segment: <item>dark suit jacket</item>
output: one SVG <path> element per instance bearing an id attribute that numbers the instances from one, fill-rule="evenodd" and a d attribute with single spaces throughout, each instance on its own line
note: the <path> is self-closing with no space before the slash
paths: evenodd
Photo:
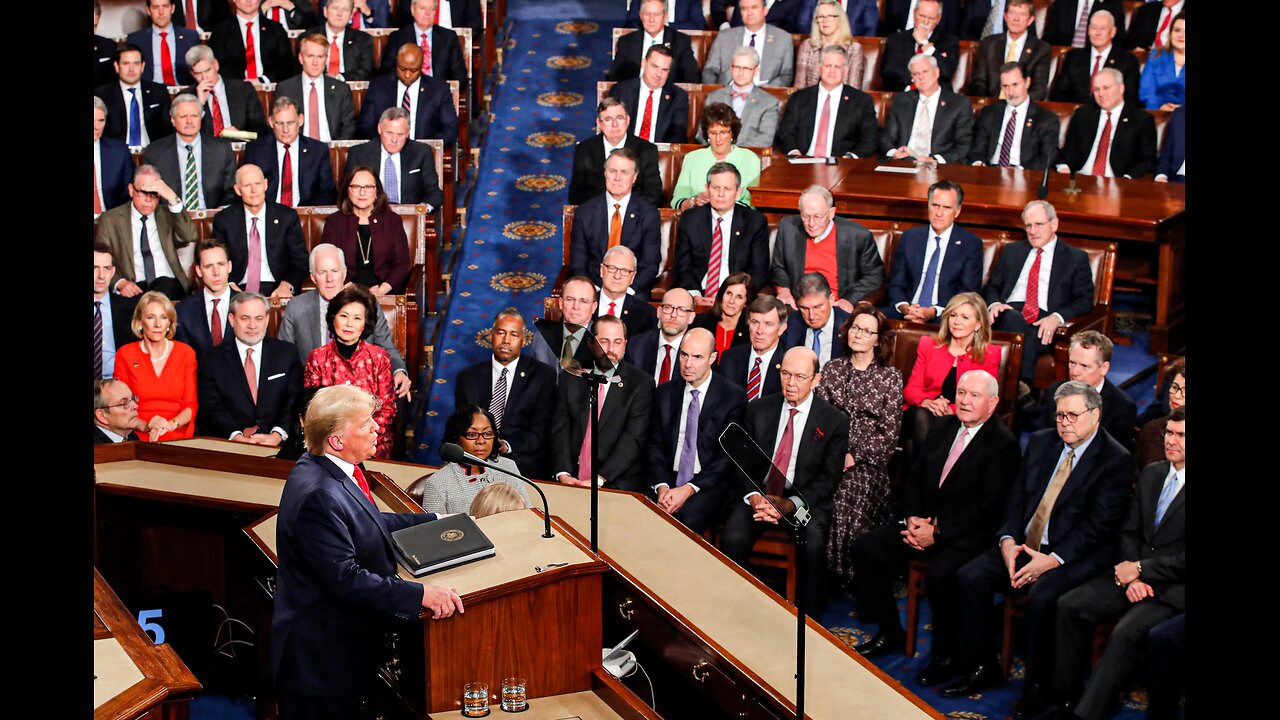
<path id="1" fill-rule="evenodd" d="M 658 209 L 633 193 L 628 202 L 623 220 L 621 244 L 631 249 L 636 255 L 637 269 L 632 286 L 642 298 L 647 296 L 655 281 L 661 262 L 661 221 Z M 600 283 L 599 266 L 606 251 L 613 210 L 606 193 L 582 203 L 575 213 L 570 242 L 570 274 L 588 276 L 596 285 Z"/>
<path id="2" fill-rule="evenodd" d="M 410 141 L 401 149 L 400 188 L 400 202 L 404 204 L 427 203 L 437 210 L 443 205 L 443 195 L 435 165 L 433 148 L 424 143 Z M 378 137 L 349 149 L 347 157 L 347 171 L 359 165 L 371 167 L 381 178 L 383 169 L 381 165 L 381 141 Z"/>
<path id="3" fill-rule="evenodd" d="M 241 80 L 236 80 L 222 74 L 229 112 L 229 117 L 224 117 L 225 123 L 241 130 L 258 132 L 260 136 L 271 132 L 255 89 L 251 83 Z M 201 128 L 206 136 L 213 137 L 212 111 L 207 101 L 205 105 Z M 194 86 L 183 87 L 182 93 L 197 94 Z"/>
<path id="4" fill-rule="evenodd" d="M 1004 61 L 1006 44 L 1008 35 L 1007 31 L 981 40 L 976 60 L 976 66 L 972 74 L 968 91 L 968 96 L 980 96 L 999 97 L 1001 90 L 1000 68 Z M 1029 94 L 1032 100 L 1043 101 L 1049 96 L 1049 73 L 1052 62 L 1052 49 L 1050 45 L 1029 33 L 1018 61 L 1023 64 L 1025 73 L 1031 80 Z"/>
<path id="5" fill-rule="evenodd" d="M 763 214 L 742 203 L 736 203 L 734 209 L 730 227 L 722 227 L 722 238 L 728 242 L 728 266 L 730 274 L 738 272 L 748 272 L 756 289 L 764 287 L 770 282 L 769 267 L 769 232 L 767 220 Z M 712 247 L 712 209 L 710 203 L 682 212 L 678 225 L 674 264 L 674 287 L 682 287 L 691 291 L 702 292 Z"/>
<path id="6" fill-rule="evenodd" d="M 1172 182 L 1185 182 L 1185 176 L 1178 173 L 1185 160 L 1185 106 L 1180 106 L 1171 114 L 1168 126 L 1166 128 L 1164 142 L 1155 170 L 1156 175 L 1164 174 Z"/>
<path id="7" fill-rule="evenodd" d="M 478 38 L 483 35 L 482 12 L 480 8 L 479 0 L 451 0 L 451 28 L 468 27 L 473 29 L 473 36 Z M 402 27 L 413 22 L 410 6 L 412 2 L 398 2 L 395 14 L 395 27 Z"/>
<path id="8" fill-rule="evenodd" d="M 534 324 L 550 351 L 548 359 L 556 362 L 555 368 L 559 369 L 559 355 L 565 339 L 565 324 L 560 321 L 550 321 L 543 319 L 537 319 Z M 583 339 L 578 345 L 574 357 L 583 367 L 592 368 L 594 364 L 594 357 L 588 343 L 588 336 L 584 335 Z M 590 332 L 589 326 L 586 332 Z"/>
<path id="9" fill-rule="evenodd" d="M 1043 34 L 1044 41 L 1056 46 L 1071 46 L 1079 16 L 1077 3 L 1073 1 L 1051 3 L 1044 25 Z M 1124 47 L 1126 35 L 1124 6 L 1122 0 L 1093 0 L 1089 12 L 1090 16 L 1099 10 L 1108 10 L 1115 20 L 1117 32 L 1113 42 Z"/>
<path id="10" fill-rule="evenodd" d="M 225 205 L 235 198 L 234 187 L 236 166 L 233 148 L 228 141 L 202 134 L 200 138 L 200 158 L 202 173 L 199 181 L 204 194 L 206 208 L 216 208 Z M 181 157 L 178 149 L 179 137 L 175 134 L 153 142 L 145 148 L 143 154 L 144 162 L 155 166 L 160 172 L 162 179 L 181 197 L 183 193 L 186 149 L 182 150 Z"/>
<path id="11" fill-rule="evenodd" d="M 885 282 L 883 262 L 870 232 L 855 221 L 836 216 L 835 220 L 838 288 L 832 288 L 838 296 L 854 303 L 880 287 Z M 778 226 L 771 266 L 772 281 L 777 287 L 795 288 L 804 272 L 808 235 L 798 215 L 783 217 Z"/>
<path id="12" fill-rule="evenodd" d="M 717 440 L 730 422 L 741 422 L 746 402 L 743 388 L 722 376 L 711 378 L 700 392 L 696 450 L 701 469 L 689 480 L 702 492 L 723 494 L 737 485 L 736 471 Z M 678 377 L 669 382 L 658 386 L 654 390 L 648 434 L 647 450 L 649 473 L 645 485 L 650 486 L 665 483 L 671 488 L 677 487 L 678 472 L 672 469 L 680 456 L 681 448 L 677 446 L 686 382 Z"/>
<path id="13" fill-rule="evenodd" d="M 1126 29 L 1124 46 L 1129 50 L 1140 48 L 1149 49 L 1153 47 L 1161 13 L 1163 9 L 1163 3 L 1157 2 L 1147 2 L 1139 7 L 1134 14 L 1132 21 Z M 1170 17 L 1170 27 L 1174 18 Z"/>
<path id="14" fill-rule="evenodd" d="M 983 252 L 982 240 L 971 232 L 953 224 L 947 250 L 937 271 L 937 306 L 945 307 L 952 296 L 962 292 L 981 290 Z M 895 251 L 888 283 L 887 306 L 893 307 L 902 302 L 910 303 L 925 271 L 925 259 L 928 246 L 932 244 L 934 233 L 930 225 L 909 229 L 903 235 Z"/>
<path id="15" fill-rule="evenodd" d="M 600 464 L 596 474 L 607 479 L 606 487 L 627 490 L 638 490 L 647 484 L 644 449 L 648 432 L 654 384 L 652 377 L 635 366 L 622 361 L 615 372 L 622 378 L 621 383 L 610 385 L 595 428 Z M 588 386 L 584 380 L 566 375 L 558 383 L 556 407 L 551 429 L 552 457 L 550 473 L 567 472 L 576 477 L 578 470 L 578 457 L 586 433 Z M 592 392 L 598 386 L 590 385 Z"/>
<path id="16" fill-rule="evenodd" d="M 1127 449 L 1132 450 L 1138 422 L 1136 404 L 1128 394 L 1109 380 L 1105 378 L 1102 392 L 1101 423 L 1111 437 Z M 1056 403 L 1053 399 L 1054 393 L 1066 380 L 1055 382 L 1044 394 L 1045 400 L 1042 404 L 1039 428 L 1055 428 Z"/>
<path id="17" fill-rule="evenodd" d="M 115 441 L 110 438 L 96 425 L 94 427 L 94 445 L 105 444 L 113 444 Z M 131 431 L 122 442 L 133 441 L 138 441 L 139 439 L 136 432 Z"/>
<path id="18" fill-rule="evenodd" d="M 297 163 L 298 183 L 293 189 L 295 206 L 334 205 L 336 200 L 336 191 L 327 144 L 299 135 L 297 141 L 297 152 L 294 157 Z M 263 171 L 268 183 L 267 193 L 269 198 L 275 198 L 281 185 L 281 167 L 278 163 L 275 134 L 267 134 L 246 145 L 241 165 L 255 164 Z"/>
<path id="19" fill-rule="evenodd" d="M 468 85 L 468 76 L 458 36 L 453 30 L 433 25 L 431 32 L 431 76 L 442 81 L 457 80 L 460 84 L 460 90 L 464 92 Z M 420 45 L 420 39 L 414 26 L 411 21 L 389 35 L 381 60 L 380 73 L 394 75 L 396 64 L 396 55 L 400 47 L 405 44 Z"/>
<path id="20" fill-rule="evenodd" d="M 1087 47 L 1071 50 L 1062 58 L 1049 99 L 1056 102 L 1069 102 L 1096 105 L 1091 92 L 1092 68 L 1090 64 L 1091 48 Z M 1102 67 L 1114 68 L 1121 72 L 1124 80 L 1126 105 L 1131 104 L 1138 108 L 1144 107 L 1139 97 L 1140 73 L 1138 61 L 1131 53 L 1122 50 L 1114 42 Z"/>
<path id="21" fill-rule="evenodd" d="M 675 5 L 675 20 L 667 25 L 673 30 L 685 29 L 690 30 L 707 30 L 706 18 L 703 14 L 701 4 L 698 0 L 671 0 Z M 638 34 L 643 32 L 639 16 L 639 8 L 642 3 L 632 2 L 627 11 L 622 27 L 637 28 Z M 695 79 L 687 82 L 697 82 Z M 686 82 L 681 79 L 677 82 Z"/>
<path id="22" fill-rule="evenodd" d="M 139 83 L 139 104 L 140 114 L 149 139 L 153 142 L 175 132 L 169 116 L 170 106 L 170 97 L 164 85 L 141 79 Z M 102 99 L 107 108 L 106 121 L 102 137 L 128 142 L 129 109 L 124 99 L 119 81 L 111 81 L 94 89 L 94 95 Z"/>
<path id="23" fill-rule="evenodd" d="M 265 227 L 262 231 L 268 265 L 277 281 L 287 280 L 292 285 L 295 295 L 301 292 L 302 284 L 308 273 L 308 256 L 296 211 L 267 199 L 265 206 Z M 216 215 L 212 227 L 212 236 L 226 243 L 232 268 L 230 280 L 239 287 L 244 287 L 248 261 L 248 240 L 245 224 L 246 212 L 243 204 L 238 198 Z"/>
<path id="24" fill-rule="evenodd" d="M 192 347 L 196 354 L 198 362 L 202 362 L 207 354 L 213 347 L 211 331 L 208 318 L 205 313 L 205 299 L 203 289 L 197 288 L 194 292 L 178 303 L 176 309 L 178 320 L 174 338 Z M 224 327 L 222 337 L 224 342 L 233 340 L 233 333 L 230 323 L 226 303 L 219 303 L 219 309 Z M 235 295 L 233 290 L 227 299 Z"/>
<path id="25" fill-rule="evenodd" d="M 674 81 L 670 81 L 662 90 L 656 117 L 652 118 L 655 142 L 689 143 L 687 130 L 688 114 L 688 95 L 684 90 L 674 85 Z M 640 90 L 641 82 L 639 77 L 617 83 L 609 90 L 609 96 L 619 99 L 625 106 L 631 119 L 629 131 L 632 135 L 638 135 L 641 126 L 643 106 L 637 106 Z"/>
<path id="26" fill-rule="evenodd" d="M 197 22 L 200 28 L 206 31 L 231 17 L 230 4 L 220 0 L 197 0 L 196 6 Z M 171 20 L 175 26 L 185 26 L 185 2 L 175 2 L 174 7 L 174 13 Z"/>
<path id="27" fill-rule="evenodd" d="M 916 53 L 916 42 L 911 31 L 901 30 L 888 36 L 885 42 L 881 66 L 882 90 L 901 93 L 912 82 L 907 64 Z M 936 28 L 929 38 L 935 47 L 933 55 L 937 61 L 940 72 L 940 82 L 944 88 L 950 89 L 950 80 L 956 71 L 959 60 L 959 41 L 956 36 L 941 28 Z"/>
<path id="28" fill-rule="evenodd" d="M 1055 502 L 1048 522 L 1049 546 L 1044 550 L 1058 554 L 1066 564 L 1082 562 L 1103 566 L 1113 561 L 1118 535 L 1129 500 L 1132 480 L 1132 461 L 1129 453 L 1100 427 L 1085 453 L 1076 457 L 1072 469 Z M 1031 520 L 1055 472 L 1063 443 L 1054 428 L 1032 433 L 1011 490 L 997 537 L 1010 536 L 1019 544 L 1026 542 L 1026 527 Z"/>
<path id="29" fill-rule="evenodd" d="M 792 34 L 808 34 L 811 29 L 812 13 L 806 18 L 801 16 L 807 3 L 802 0 L 778 0 L 768 9 L 765 20 L 767 24 L 772 25 Z M 737 8 L 737 0 L 711 0 L 711 14 L 714 19 L 718 16 L 720 20 L 713 22 L 713 29 L 718 27 L 727 14 L 725 9 L 729 4 Z M 743 24 L 739 13 L 735 10 L 734 16 L 730 21 L 731 27 L 739 27 Z"/>
<path id="30" fill-rule="evenodd" d="M 358 81 L 369 80 L 373 74 L 373 39 L 368 33 L 353 29 L 348 25 L 343 35 L 342 58 L 345 70 L 342 74 L 342 81 Z M 323 22 L 309 30 L 305 34 L 318 33 L 328 38 L 328 28 Z"/>
<path id="31" fill-rule="evenodd" d="M 281 497 L 277 533 L 279 568 L 271 622 L 269 669 L 277 686 L 299 695 L 354 698 L 367 692 L 376 675 L 384 644 L 384 632 L 392 618 L 415 623 L 421 610 L 422 589 L 419 583 L 399 579 L 389 533 L 437 518 L 435 514 L 381 513 L 365 498 L 356 485 L 329 459 L 304 453 L 288 477 Z"/>
<path id="32" fill-rule="evenodd" d="M 800 496 L 811 513 L 825 528 L 832 509 L 832 497 L 841 478 L 845 453 L 848 449 L 848 418 L 838 409 L 820 397 L 814 396 L 799 446 L 792 487 L 783 493 L 788 497 Z M 784 396 L 779 393 L 764 396 L 747 404 L 744 414 L 744 428 L 767 457 L 772 458 L 778 435 Z M 770 469 L 748 459 L 735 458 L 746 465 L 752 478 L 764 486 Z M 755 489 L 739 470 L 737 475 L 742 496 Z"/>
<path id="33" fill-rule="evenodd" d="M 502 424 L 501 435 L 510 445 L 513 451 L 510 456 L 526 476 L 542 479 L 548 478 L 547 460 L 551 422 L 556 400 L 556 375 L 558 368 L 553 368 L 528 356 L 520 356 L 510 372 L 514 375 L 506 403 Z M 472 403 L 487 409 L 492 397 L 492 357 L 460 371 L 455 382 L 455 409 Z"/>
<path id="34" fill-rule="evenodd" d="M 1143 178 L 1152 175 L 1156 162 L 1156 130 L 1153 116 L 1136 105 L 1126 102 L 1119 118 L 1111 116 L 1112 128 L 1110 159 L 1111 168 L 1117 177 Z M 1078 108 L 1073 114 L 1059 162 L 1068 165 L 1073 172 L 1088 171 L 1092 169 L 1084 167 L 1094 143 L 1094 138 L 1102 121 L 1102 110 L 1098 106 L 1085 104 Z"/>
<path id="35" fill-rule="evenodd" d="M 1003 9 L 1006 0 L 966 0 L 963 12 L 963 16 L 958 33 L 962 40 L 981 40 L 984 26 L 989 13 L 993 5 L 998 2 Z M 1031 37 L 1037 37 L 1037 31 L 1034 21 L 1028 26 L 1028 31 Z M 945 22 L 945 12 L 943 21 Z"/>
<path id="36" fill-rule="evenodd" d="M 643 297 L 638 294 L 627 294 L 624 298 L 621 306 L 618 310 L 619 316 L 627 328 L 627 338 L 633 338 L 641 334 L 655 329 L 658 325 L 657 313 L 653 306 Z M 602 309 L 606 309 L 610 301 L 601 294 L 598 294 L 599 304 Z"/>
<path id="37" fill-rule="evenodd" d="M 404 294 L 411 262 L 408 249 L 409 241 L 399 216 L 389 208 L 383 212 L 373 214 L 370 220 L 370 243 L 372 247 L 374 272 L 383 281 L 391 285 L 391 294 Z M 348 214 L 340 211 L 329 215 L 320 239 L 322 243 L 331 243 L 343 251 L 347 268 L 347 277 L 354 279 L 359 260 L 358 237 L 358 219 L 354 213 Z"/>
<path id="38" fill-rule="evenodd" d="M 255 361 L 259 362 L 258 399 L 254 404 L 245 376 L 245 372 L 234 337 L 225 337 L 222 344 L 210 350 L 198 365 L 199 416 L 200 434 L 226 439 L 234 432 L 255 424 L 259 432 L 270 433 L 273 427 L 290 428 L 295 397 L 301 389 L 304 369 L 292 344 L 268 336 L 263 339 L 260 354 L 256 353 Z"/>
<path id="39" fill-rule="evenodd" d="M 799 346 L 810 347 L 805 340 L 808 327 L 800 313 L 794 311 L 789 318 L 787 328 L 780 341 L 780 350 Z M 831 310 L 834 316 L 832 346 L 831 359 L 845 356 L 850 352 L 845 338 L 840 337 L 839 329 L 850 314 L 840 308 L 834 306 Z M 774 362 L 780 362 L 781 356 L 775 355 Z"/>
<path id="40" fill-rule="evenodd" d="M 940 545 L 965 549 L 975 554 L 989 547 L 991 534 L 1000 525 L 1006 498 L 1019 467 L 1021 456 L 1018 440 L 1003 422 L 994 416 L 988 419 L 971 439 L 949 473 L 945 482 L 939 488 L 939 479 L 961 424 L 956 415 L 945 415 L 934 422 L 904 484 L 903 516 L 934 517 L 940 532 L 935 539 Z"/>
<path id="41" fill-rule="evenodd" d="M 673 61 L 669 77 L 670 82 L 701 83 L 701 71 L 692 50 L 691 42 L 688 35 L 679 31 L 680 23 L 667 25 L 663 33 L 663 41 L 672 51 Z M 619 37 L 611 66 L 606 73 L 606 80 L 619 81 L 638 78 L 644 53 L 648 47 L 645 33 L 643 29 Z M 636 12 L 640 3 L 632 3 L 632 11 Z M 701 11 L 700 6 L 696 10 L 701 21 Z M 695 6 L 693 2 L 689 2 L 690 8 Z M 638 21 L 631 27 L 639 27 Z"/>
<path id="42" fill-rule="evenodd" d="M 876 149 L 878 125 L 873 101 L 869 95 L 849 85 L 845 85 L 836 112 L 834 136 L 831 140 L 831 155 L 839 157 L 849 153 L 862 157 L 873 155 Z M 814 85 L 796 92 L 790 96 L 782 115 L 773 146 L 784 154 L 794 150 L 806 155 L 813 140 L 814 124 L 820 110 L 818 103 L 820 85 Z"/>
<path id="43" fill-rule="evenodd" d="M 1069 246 L 1059 237 L 1054 250 L 1052 269 L 1047 296 L 1049 307 L 1040 309 L 1050 313 L 1057 312 L 1067 321 L 1092 309 L 1094 305 L 1094 284 L 1086 253 L 1082 250 Z M 1032 249 L 1028 241 L 1021 241 L 1006 246 L 991 273 L 989 281 L 983 290 L 983 296 L 988 305 L 998 302 L 1005 302 L 1016 284 L 1024 264 Z"/>
<path id="44" fill-rule="evenodd" d="M 650 378 L 654 378 L 660 365 L 659 357 L 660 337 L 660 328 L 656 327 L 629 339 L 625 355 L 623 359 L 646 373 Z M 673 351 L 671 361 L 671 378 L 679 378 L 679 370 L 677 352 Z M 683 340 L 682 335 L 680 342 L 676 344 L 676 351 Z"/>
<path id="45" fill-rule="evenodd" d="M 333 140 L 355 139 L 356 127 L 353 94 L 348 84 L 331 76 L 325 75 L 322 83 L 323 101 L 330 135 Z M 304 77 L 300 74 L 278 82 L 275 97 L 290 97 L 297 101 L 305 114 L 308 104 L 309 85 L 304 85 Z M 350 31 L 348 35 L 354 34 L 358 31 Z"/>
<path id="46" fill-rule="evenodd" d="M 300 67 L 292 50 L 286 31 L 282 25 L 269 19 L 265 14 L 258 13 L 260 47 L 254 48 L 261 61 L 263 72 L 271 81 L 278 82 L 299 73 Z M 207 43 L 213 51 L 218 61 L 221 75 L 225 78 L 246 80 L 247 67 L 245 45 L 242 38 L 238 20 L 233 16 L 210 29 L 211 35 Z"/>
<path id="47" fill-rule="evenodd" d="M 569 204 L 579 205 L 606 192 L 603 174 L 605 162 L 603 135 L 598 134 L 578 143 L 575 148 L 569 191 Z M 662 206 L 662 182 L 658 167 L 658 153 L 655 145 L 628 132 L 623 145 L 638 154 L 638 176 L 632 192 L 656 207 Z"/>
<path id="48" fill-rule="evenodd" d="M 883 11 L 883 20 L 880 26 L 878 35 L 888 36 L 905 28 L 907 22 L 911 17 L 910 12 L 911 0 L 885 0 Z M 942 0 L 942 15 L 935 31 L 940 30 L 952 35 L 959 35 L 963 13 L 960 0 Z M 971 5 L 974 0 L 969 0 Z M 987 5 L 988 11 L 991 5 Z"/>
<path id="49" fill-rule="evenodd" d="M 1159 527 L 1155 527 L 1155 514 L 1164 483 L 1171 465 L 1165 460 L 1147 466 L 1139 476 L 1127 518 L 1120 534 L 1118 559 L 1122 561 L 1142 561 L 1141 579 L 1152 586 L 1158 599 L 1181 610 L 1185 609 L 1185 485 L 1174 497 L 1167 509 Z"/>
<path id="50" fill-rule="evenodd" d="M 191 48 L 200 43 L 199 33 L 181 26 L 171 22 L 170 36 L 166 39 L 172 47 L 176 42 L 176 60 L 174 67 L 176 84 L 182 85 L 194 82 L 184 55 Z M 161 67 L 160 60 L 152 56 L 152 25 L 127 35 L 127 42 L 136 45 L 141 49 L 144 62 L 144 77 L 155 78 L 155 71 Z"/>
<path id="51" fill-rule="evenodd" d="M 732 346 L 721 355 L 719 362 L 714 368 L 716 372 L 743 389 L 745 395 L 750 369 L 752 348 L 749 342 Z M 760 397 L 765 397 L 782 391 L 780 377 L 780 366 L 782 358 L 788 348 L 784 343 L 785 335 L 780 341 L 768 366 L 762 365 L 762 384 Z"/>
<path id="52" fill-rule="evenodd" d="M 1043 169 L 1057 156 L 1060 121 L 1056 113 L 1032 101 L 1026 101 L 1021 109 L 1023 126 L 1020 151 L 1020 166 L 1027 169 Z M 969 162 L 982 162 L 990 165 L 992 157 L 998 151 L 1004 135 L 1003 120 L 1007 102 L 1002 100 L 985 107 L 979 112 L 975 126 L 974 140 L 970 151 Z"/>
<path id="53" fill-rule="evenodd" d="M 948 163 L 963 162 L 968 158 L 972 144 L 973 130 L 973 115 L 972 106 L 967 97 L 956 94 L 947 85 L 940 88 L 941 93 L 933 123 L 930 150 L 933 156 L 941 155 Z M 921 93 L 914 91 L 899 92 L 894 97 L 880 136 L 880 150 L 884 154 L 909 143 Z"/>
<path id="54" fill-rule="evenodd" d="M 735 347 L 741 345 L 748 345 L 750 340 L 749 336 L 748 313 L 744 311 L 739 316 L 730 343 L 730 347 Z M 699 328 L 706 329 L 715 336 L 719 319 L 714 311 L 698 314 L 690 325 L 691 328 Z M 713 361 L 713 369 L 721 362 L 723 353 Z M 745 385 L 745 381 L 740 383 L 733 381 L 740 385 Z"/>
<path id="55" fill-rule="evenodd" d="M 100 174 L 101 190 L 104 202 L 104 211 L 130 201 L 127 186 L 131 181 L 136 168 L 129 149 L 125 142 L 104 135 L 100 140 Z"/>
<path id="56" fill-rule="evenodd" d="M 454 108 L 449 88 L 444 80 L 424 76 L 418 83 L 417 117 L 411 132 L 413 139 L 442 139 L 446 147 L 458 141 L 458 115 Z M 358 137 L 376 139 L 378 119 L 386 108 L 400 105 L 401 98 L 397 93 L 397 77 L 393 74 L 375 78 L 371 81 L 360 111 L 358 126 Z"/>
<path id="57" fill-rule="evenodd" d="M 321 16 L 313 9 L 313 4 L 311 0 L 294 0 L 294 7 L 291 11 L 280 8 L 280 19 L 276 20 L 275 10 L 264 10 L 263 14 L 268 18 L 282 23 L 287 22 L 290 30 L 297 30 L 310 27 L 316 23 Z"/>
<path id="58" fill-rule="evenodd" d="M 118 44 L 112 39 L 94 34 L 94 60 L 93 81 L 95 87 L 119 81 L 115 71 L 113 63 L 113 56 Z"/>

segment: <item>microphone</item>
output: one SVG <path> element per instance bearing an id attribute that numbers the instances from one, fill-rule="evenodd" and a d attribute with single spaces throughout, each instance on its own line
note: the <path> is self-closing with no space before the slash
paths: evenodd
<path id="1" fill-rule="evenodd" d="M 465 451 L 458 445 L 454 443 L 443 443 L 440 448 L 440 455 L 445 461 L 464 464 L 478 465 L 504 473 L 523 481 L 533 487 L 541 497 L 544 508 L 544 531 L 543 538 L 550 538 L 555 537 L 551 531 L 550 517 L 546 495 L 537 484 L 525 477 L 502 468 Z"/>
<path id="2" fill-rule="evenodd" d="M 1051 162 L 1049 165 L 1046 165 L 1041 183 L 1037 191 L 1037 199 L 1045 199 L 1048 194 L 1048 187 L 1051 169 L 1053 166 Z"/>

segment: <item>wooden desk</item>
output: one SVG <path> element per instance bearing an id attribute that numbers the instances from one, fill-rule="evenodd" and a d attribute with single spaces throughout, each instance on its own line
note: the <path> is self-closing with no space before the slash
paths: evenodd
<path id="1" fill-rule="evenodd" d="M 874 158 L 840 159 L 836 165 L 795 165 L 777 157 L 761 174 L 758 185 L 751 190 L 755 208 L 795 214 L 800 193 L 814 183 L 832 191 L 838 214 L 846 217 L 919 222 L 927 220 L 927 192 L 929 185 L 944 178 L 959 183 L 966 191 L 960 222 L 967 226 L 1007 230 L 1022 237 L 1021 212 L 1027 202 L 1035 199 L 1043 175 L 1041 171 L 948 164 L 910 174 L 875 171 L 876 166 L 911 167 L 907 161 L 885 162 Z M 1051 172 L 1047 200 L 1054 205 L 1060 220 L 1059 233 L 1066 237 L 1084 237 L 1115 241 L 1121 245 L 1117 280 L 1155 287 L 1156 309 L 1150 344 L 1152 352 L 1169 352 L 1184 346 L 1185 294 L 1184 283 L 1185 221 L 1185 186 L 1174 183 L 1077 176 L 1076 183 L 1083 191 L 1073 198 L 1062 191 L 1068 184 L 1067 176 Z"/>

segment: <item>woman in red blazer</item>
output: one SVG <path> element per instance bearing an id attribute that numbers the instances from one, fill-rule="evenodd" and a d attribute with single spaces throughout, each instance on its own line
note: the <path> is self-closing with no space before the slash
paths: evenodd
<path id="1" fill-rule="evenodd" d="M 121 346 L 115 356 L 113 377 L 126 383 L 137 398 L 139 423 L 136 429 L 137 436 L 144 441 L 153 441 L 192 437 L 197 406 L 196 355 L 190 346 L 172 339 L 176 329 L 176 308 L 163 293 L 152 291 L 142 295 L 135 308 L 131 324 L 132 331 L 141 341 Z"/>
<path id="2" fill-rule="evenodd" d="M 358 165 L 348 170 L 340 188 L 339 210 L 326 220 L 320 241 L 335 245 L 343 251 L 347 267 L 347 277 L 358 285 L 365 287 L 375 296 L 404 293 L 410 267 L 409 244 L 401 219 L 391 208 L 380 179 L 370 168 Z"/>

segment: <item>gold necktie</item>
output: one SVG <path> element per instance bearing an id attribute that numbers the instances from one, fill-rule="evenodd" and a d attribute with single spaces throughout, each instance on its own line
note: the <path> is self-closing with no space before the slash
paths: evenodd
<path id="1" fill-rule="evenodd" d="M 619 245 L 621 241 L 622 221 L 620 213 L 620 203 L 614 203 L 614 212 L 612 216 L 607 247 L 610 249 Z"/>
<path id="2" fill-rule="evenodd" d="M 1041 540 L 1053 509 L 1054 504 L 1067 480 L 1073 467 L 1074 449 L 1070 449 L 1064 460 L 1058 467 L 1053 478 L 1045 490 L 1028 529 L 1025 545 L 1039 552 Z"/>

